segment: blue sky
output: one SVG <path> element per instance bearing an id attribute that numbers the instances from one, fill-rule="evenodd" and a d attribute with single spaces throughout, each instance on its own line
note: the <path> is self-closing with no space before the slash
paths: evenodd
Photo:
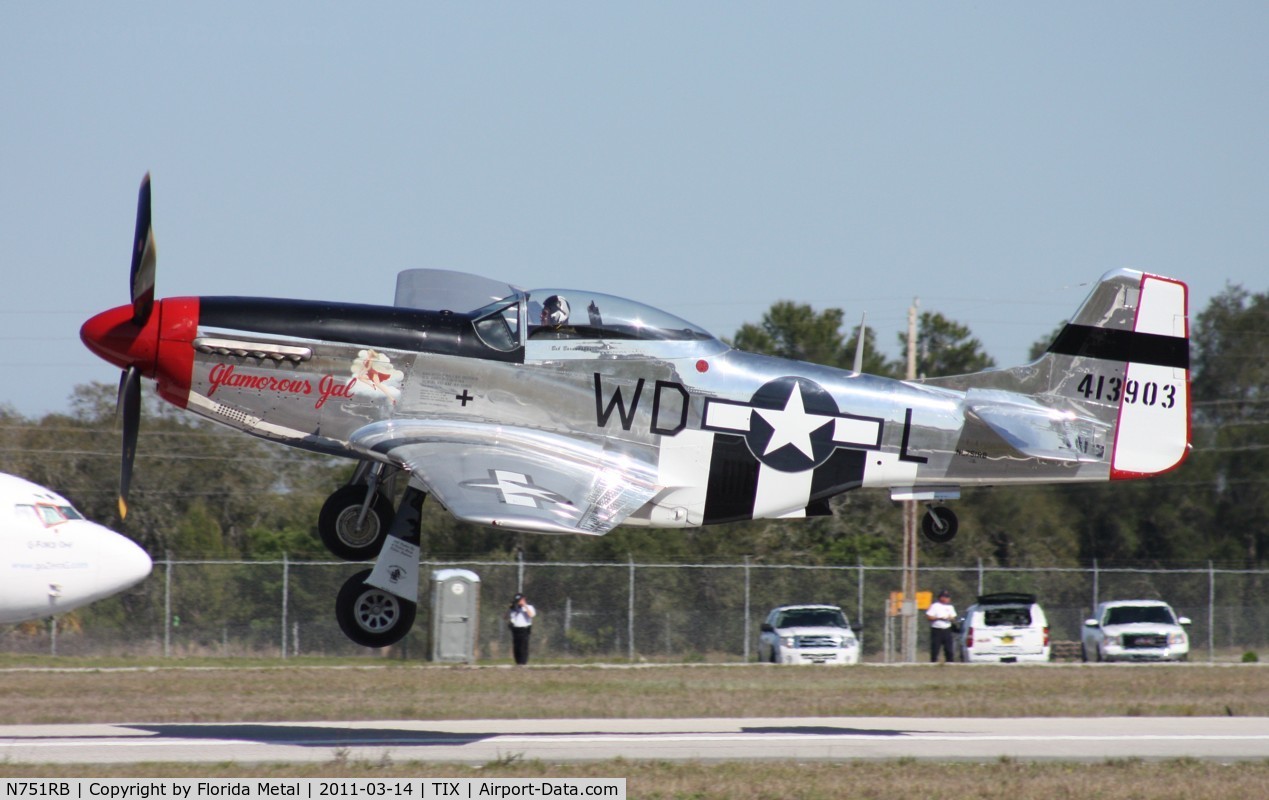
<path id="1" fill-rule="evenodd" d="M 30 417 L 65 409 L 74 384 L 118 376 L 81 347 L 77 328 L 94 311 L 125 302 L 136 189 L 145 171 L 153 172 L 159 295 L 242 294 L 390 303 L 397 270 L 418 267 L 458 268 L 523 285 L 589 288 L 652 303 L 728 337 L 779 298 L 842 309 L 852 323 L 865 311 L 891 357 L 911 299 L 968 325 L 999 364 L 1022 362 L 1029 347 L 1073 311 L 1100 273 L 1123 266 L 1186 279 L 1195 314 L 1230 281 L 1259 292 L 1269 289 L 1269 3 L 992 3 L 219 3 L 70 3 L 0 5 L 0 347 L 0 402 Z"/>

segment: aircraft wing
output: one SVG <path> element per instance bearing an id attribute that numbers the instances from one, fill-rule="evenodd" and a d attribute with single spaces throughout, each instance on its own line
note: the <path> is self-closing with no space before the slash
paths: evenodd
<path id="1" fill-rule="evenodd" d="M 1076 462 L 1101 460 L 1100 456 L 1090 450 L 1087 443 L 1105 441 L 1109 426 L 1094 419 L 1043 405 L 1021 395 L 1000 391 L 975 389 L 967 392 L 965 408 L 966 418 L 979 420 L 1010 446 L 1026 456 L 1050 460 Z"/>
<path id="2" fill-rule="evenodd" d="M 654 453 L 642 453 L 637 445 L 613 441 L 595 442 L 536 430 L 477 423 L 436 420 L 388 420 L 367 425 L 355 433 L 351 443 L 360 448 L 385 455 L 409 470 L 452 515 L 463 521 L 527 532 L 605 534 L 653 497 L 659 488 L 655 483 Z"/>

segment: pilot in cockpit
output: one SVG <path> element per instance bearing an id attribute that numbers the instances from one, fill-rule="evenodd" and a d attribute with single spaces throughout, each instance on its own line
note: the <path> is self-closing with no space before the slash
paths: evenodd
<path id="1" fill-rule="evenodd" d="M 561 295 L 555 294 L 547 297 L 543 302 L 540 314 L 541 326 L 532 332 L 533 338 L 574 338 L 577 334 L 574 328 L 567 325 L 570 314 L 570 307 L 566 298 Z"/>
<path id="2" fill-rule="evenodd" d="M 544 301 L 540 317 L 542 324 L 550 327 L 557 328 L 563 325 L 568 321 L 570 314 L 570 308 L 566 298 L 560 295 L 551 295 Z"/>

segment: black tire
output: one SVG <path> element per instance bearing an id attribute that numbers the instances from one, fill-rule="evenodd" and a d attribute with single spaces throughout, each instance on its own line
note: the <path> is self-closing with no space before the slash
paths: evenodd
<path id="1" fill-rule="evenodd" d="M 345 582 L 336 599 L 336 619 L 342 631 L 353 642 L 364 647 L 379 648 L 395 644 L 408 634 L 414 623 L 417 611 L 417 604 L 365 583 L 373 570 L 367 569 L 353 575 Z"/>
<path id="2" fill-rule="evenodd" d="M 1080 652 L 1082 662 L 1087 663 L 1089 659 L 1086 648 L 1083 643 L 1081 643 Z"/>
<path id="3" fill-rule="evenodd" d="M 957 516 L 951 509 L 944 507 L 930 507 L 922 518 L 922 531 L 927 540 L 936 544 L 944 544 L 949 542 L 957 535 L 959 524 Z"/>
<path id="4" fill-rule="evenodd" d="M 382 493 L 376 492 L 368 510 L 363 525 L 358 529 L 355 524 L 366 496 L 366 486 L 350 485 L 337 490 L 328 497 L 321 510 L 318 521 L 318 530 L 323 543 L 334 556 L 350 561 L 361 561 L 373 559 L 378 556 L 394 517 L 394 511 L 390 501 Z"/>

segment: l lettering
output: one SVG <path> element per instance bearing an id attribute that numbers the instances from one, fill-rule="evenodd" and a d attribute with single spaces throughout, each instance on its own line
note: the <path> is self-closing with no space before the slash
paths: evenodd
<path id="1" fill-rule="evenodd" d="M 905 410 L 905 420 L 902 434 L 901 447 L 899 458 L 902 461 L 917 463 L 928 463 L 928 457 L 909 455 L 909 445 L 912 427 L 912 417 L 913 411 L 910 407 Z"/>

